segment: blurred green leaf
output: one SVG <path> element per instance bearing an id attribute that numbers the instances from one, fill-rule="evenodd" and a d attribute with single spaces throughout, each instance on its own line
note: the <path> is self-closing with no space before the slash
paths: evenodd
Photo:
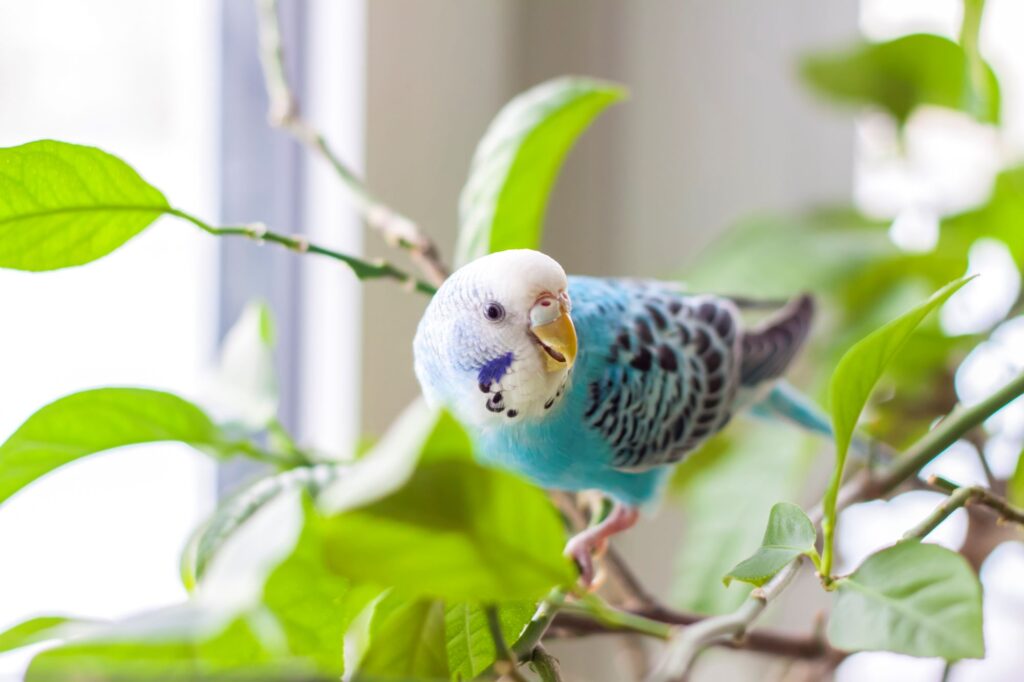
<path id="1" fill-rule="evenodd" d="M 445 615 L 445 630 L 448 666 L 453 680 L 473 680 L 490 666 L 496 658 L 495 646 L 484 609 L 480 605 L 465 603 L 446 604 Z M 516 641 L 536 610 L 536 602 L 522 601 L 502 605 L 497 609 L 502 633 L 506 642 L 511 643 Z"/>
<path id="2" fill-rule="evenodd" d="M 269 503 L 284 494 L 305 491 L 313 496 L 345 472 L 345 465 L 320 464 L 310 467 L 300 467 L 259 479 L 247 487 L 222 501 L 209 519 L 194 532 L 182 555 L 181 566 L 182 582 L 190 592 L 202 578 L 207 567 L 218 551 L 238 529 Z"/>
<path id="3" fill-rule="evenodd" d="M 542 226 L 549 194 L 564 158 L 573 144 L 599 113 L 625 95 L 622 88 L 611 83 L 576 77 L 563 77 L 539 84 L 510 101 L 498 114 L 477 147 L 459 205 L 460 228 L 456 251 L 456 264 L 460 265 L 488 253 L 515 248 L 539 248 Z"/>
<path id="4" fill-rule="evenodd" d="M 838 592 L 828 627 L 828 639 L 834 647 L 848 651 L 882 650 L 923 657 L 939 657 L 949 660 L 983 657 L 981 585 L 967 561 L 957 553 L 936 545 L 906 541 L 873 554 L 852 574 L 837 581 Z"/>
<path id="5" fill-rule="evenodd" d="M 774 503 L 781 499 L 793 499 L 803 485 L 813 450 L 806 446 L 814 441 L 797 429 L 774 421 L 736 420 L 726 432 L 711 440 L 697 452 L 687 456 L 678 466 L 672 485 L 673 497 L 679 500 L 685 513 L 686 523 L 676 562 L 673 600 L 682 608 L 706 614 L 725 613 L 736 607 L 748 594 L 749 586 L 735 582 L 726 589 L 721 579 L 763 536 L 765 519 Z M 729 514 L 722 514 L 723 500 L 728 500 Z"/>
<path id="6" fill-rule="evenodd" d="M 319 536 L 316 524 L 309 521 L 313 512 L 307 503 L 306 508 L 307 519 L 293 552 L 270 573 L 264 585 L 262 603 L 273 615 L 284 633 L 290 651 L 293 655 L 306 658 L 313 662 L 318 672 L 328 678 L 338 678 L 344 671 L 344 643 L 346 633 L 356 617 L 380 595 L 381 589 L 370 586 L 352 584 L 348 579 L 336 575 L 327 568 L 323 538 Z"/>
<path id="7" fill-rule="evenodd" d="M 835 523 L 836 501 L 850 443 L 859 418 L 876 384 L 887 366 L 928 314 L 943 303 L 972 278 L 965 277 L 948 284 L 936 292 L 926 301 L 873 332 L 853 346 L 839 361 L 829 385 L 829 407 L 831 411 L 836 450 L 836 463 L 825 494 L 823 529 L 825 538 L 822 570 L 827 576 L 831 568 L 832 545 Z"/>
<path id="8" fill-rule="evenodd" d="M 1000 119 L 1000 95 L 998 81 L 989 65 L 982 65 L 985 84 L 982 92 L 973 89 L 968 60 L 960 45 L 940 36 L 928 34 L 915 34 L 880 43 L 863 42 L 843 51 L 814 54 L 804 57 L 801 64 L 801 75 L 812 88 L 831 99 L 852 104 L 877 106 L 891 114 L 902 127 L 916 108 L 923 105 L 934 105 L 966 112 L 984 123 L 998 124 Z"/>
<path id="9" fill-rule="evenodd" d="M 1022 452 L 1018 459 L 1015 471 L 1008 482 L 1007 495 L 1010 502 L 1018 506 L 1024 506 L 1024 452 Z"/>
<path id="10" fill-rule="evenodd" d="M 60 616 L 41 616 L 27 620 L 15 625 L 0 633 L 0 653 L 42 642 L 55 639 L 61 639 L 74 634 L 78 634 L 98 624 L 88 621 Z"/>
<path id="11" fill-rule="evenodd" d="M 268 682 L 309 680 L 313 678 L 313 669 L 304 661 L 290 656 L 285 649 L 273 643 L 273 625 L 250 616 L 226 618 L 191 604 L 145 614 L 108 626 L 85 637 L 42 652 L 33 659 L 26 676 L 26 682 L 52 682 L 56 680 L 87 680 L 91 682 L 135 682 L 177 680 L 264 680 Z"/>
<path id="12" fill-rule="evenodd" d="M 355 682 L 368 682 L 374 680 L 449 680 L 445 635 L 445 609 L 442 602 L 428 599 L 416 600 L 397 593 L 388 593 L 375 607 L 370 627 L 370 644 L 359 665 L 354 678 Z"/>
<path id="13" fill-rule="evenodd" d="M 958 263 L 961 272 L 966 270 L 968 250 L 975 241 L 983 237 L 989 237 L 1004 242 L 1018 267 L 1024 270 L 1024 238 L 1021 227 L 1024 223 L 1024 164 L 1001 171 L 996 177 L 991 195 L 986 203 L 980 207 L 951 217 L 943 221 L 937 253 L 946 254 L 950 257 L 959 256 Z"/>
<path id="14" fill-rule="evenodd" d="M 179 441 L 213 454 L 229 455 L 240 446 L 230 442 L 200 409 L 186 400 L 165 392 L 134 388 L 103 388 L 71 394 L 43 407 L 31 416 L 0 447 L 0 503 L 25 486 L 53 470 L 82 457 L 121 446 L 164 441 Z"/>
<path id="15" fill-rule="evenodd" d="M 273 358 L 274 336 L 274 325 L 269 307 L 263 302 L 253 302 L 246 306 L 239 318 L 227 334 L 221 347 L 219 364 L 206 401 L 221 422 L 236 423 L 250 431 L 264 430 L 276 417 L 279 401 L 277 381 Z"/>
<path id="16" fill-rule="evenodd" d="M 473 460 L 468 436 L 449 414 L 432 412 L 420 406 L 406 414 L 371 453 L 353 465 L 350 472 L 332 484 L 321 494 L 320 507 L 330 515 L 323 524 L 330 564 L 335 571 L 357 582 L 398 588 L 415 595 L 459 600 L 496 602 L 539 598 L 555 586 L 571 584 L 575 579 L 574 569 L 562 553 L 567 536 L 559 515 L 542 491 L 506 472 L 481 466 Z"/>
<path id="17" fill-rule="evenodd" d="M 48 140 L 0 149 L 0 267 L 34 271 L 50 270 L 88 263 L 112 252 L 144 229 L 170 208 L 164 196 L 121 160 L 96 148 Z"/>
<path id="18" fill-rule="evenodd" d="M 783 298 L 802 291 L 824 292 L 836 290 L 840 285 L 880 259 L 899 254 L 887 236 L 886 225 L 868 220 L 850 209 L 814 210 L 794 216 L 760 216 L 741 221 L 702 251 L 693 265 L 680 274 L 688 288 L 697 291 L 711 291 L 764 298 Z"/>
<path id="19" fill-rule="evenodd" d="M 801 554 L 817 558 L 815 546 L 816 534 L 813 524 L 801 508 L 791 503 L 778 503 L 772 507 L 763 539 L 760 548 L 750 557 L 741 562 L 730 571 L 722 580 L 727 587 L 733 579 L 759 586 L 763 585 L 791 561 Z"/>

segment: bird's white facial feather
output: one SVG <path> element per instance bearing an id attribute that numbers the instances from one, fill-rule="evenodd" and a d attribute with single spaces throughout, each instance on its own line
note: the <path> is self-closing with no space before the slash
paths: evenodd
<path id="1" fill-rule="evenodd" d="M 428 400 L 448 405 L 463 421 L 484 427 L 542 416 L 559 395 L 567 379 L 568 370 L 550 371 L 546 368 L 544 351 L 530 331 L 530 311 L 541 296 L 566 294 L 568 283 L 565 272 L 557 262 L 542 253 L 528 250 L 510 250 L 482 257 L 459 269 L 442 286 L 430 304 L 419 327 L 414 345 L 417 374 Z M 493 303 L 501 307 L 501 319 L 492 319 Z"/>

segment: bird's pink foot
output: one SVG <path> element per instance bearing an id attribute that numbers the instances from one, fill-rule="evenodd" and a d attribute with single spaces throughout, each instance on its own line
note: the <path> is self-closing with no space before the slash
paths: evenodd
<path id="1" fill-rule="evenodd" d="M 607 517 L 599 523 L 584 530 L 572 537 L 566 545 L 565 554 L 575 561 L 580 571 L 580 581 L 584 587 L 590 587 L 593 582 L 595 574 L 594 565 L 594 555 L 604 551 L 611 536 L 630 528 L 636 523 L 639 517 L 639 509 L 617 503 Z"/>

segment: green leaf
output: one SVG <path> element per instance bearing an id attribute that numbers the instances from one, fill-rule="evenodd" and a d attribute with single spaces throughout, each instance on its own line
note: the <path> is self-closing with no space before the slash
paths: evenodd
<path id="1" fill-rule="evenodd" d="M 273 356 L 274 340 L 274 324 L 268 306 L 260 301 L 246 306 L 238 320 L 228 332 L 222 345 L 215 380 L 206 401 L 221 421 L 238 424 L 249 431 L 263 430 L 275 419 L 278 410 L 279 398 Z"/>
<path id="2" fill-rule="evenodd" d="M 447 680 L 449 676 L 445 637 L 445 609 L 442 602 L 434 600 L 416 600 L 397 593 L 389 593 L 376 605 L 370 626 L 370 644 L 358 666 L 354 682 L 368 682 L 379 679 L 410 680 Z"/>
<path id="3" fill-rule="evenodd" d="M 420 406 L 407 413 L 372 452 L 352 466 L 351 472 L 328 487 L 321 496 L 320 507 L 331 515 L 323 522 L 331 568 L 356 582 L 400 588 L 412 595 L 458 600 L 492 602 L 540 598 L 554 586 L 571 584 L 575 579 L 574 569 L 562 553 L 567 536 L 559 515 L 543 492 L 509 473 L 481 466 L 473 460 L 469 439 L 459 425 L 446 413 L 434 413 Z"/>
<path id="4" fill-rule="evenodd" d="M 1018 506 L 1024 506 L 1024 451 L 1018 458 L 1016 469 L 1008 482 L 1007 489 L 1007 497 L 1010 502 Z"/>
<path id="5" fill-rule="evenodd" d="M 484 608 L 478 605 L 462 602 L 445 605 L 445 630 L 448 666 L 453 680 L 473 680 L 490 666 L 496 658 L 496 651 Z M 497 609 L 504 639 L 509 644 L 516 641 L 535 612 L 538 605 L 532 601 L 520 601 L 502 605 Z"/>
<path id="6" fill-rule="evenodd" d="M 836 502 L 850 443 L 858 420 L 874 387 L 882 375 L 886 367 L 929 313 L 938 307 L 972 278 L 965 277 L 948 284 L 936 292 L 926 301 L 873 332 L 857 343 L 841 358 L 829 384 L 829 394 L 836 448 L 836 464 L 824 496 L 824 546 L 822 570 L 827 577 L 831 568 L 832 544 L 835 524 Z"/>
<path id="7" fill-rule="evenodd" d="M 272 613 L 284 633 L 291 654 L 311 660 L 322 675 L 329 678 L 338 678 L 344 671 L 344 645 L 345 635 L 353 621 L 382 591 L 377 587 L 353 585 L 350 581 L 331 572 L 325 563 L 323 538 L 317 533 L 316 524 L 309 522 L 312 512 L 308 503 L 305 510 L 307 519 L 293 552 L 269 574 L 265 583 L 263 593 L 263 606 Z"/>
<path id="8" fill-rule="evenodd" d="M 221 502 L 208 521 L 196 530 L 182 555 L 181 564 L 182 580 L 187 589 L 191 590 L 201 581 L 206 569 L 221 548 L 238 529 L 268 504 L 282 495 L 298 491 L 305 491 L 314 496 L 346 471 L 346 465 L 321 464 L 309 467 L 299 467 L 260 479 Z"/>
<path id="9" fill-rule="evenodd" d="M 722 577 L 763 538 L 764 521 L 776 501 L 796 497 L 806 479 L 808 467 L 815 453 L 814 438 L 778 421 L 738 421 L 679 464 L 671 491 L 684 510 L 685 527 L 674 569 L 673 601 L 683 608 L 705 614 L 730 612 L 744 600 L 750 587 L 735 581 L 728 587 L 723 586 Z M 722 500 L 729 500 L 729 514 L 722 514 Z"/>
<path id="10" fill-rule="evenodd" d="M 88 263 L 112 252 L 144 229 L 170 208 L 164 196 L 121 160 L 96 148 L 48 140 L 0 149 L 0 267 L 34 271 L 45 271 Z"/>
<path id="11" fill-rule="evenodd" d="M 0 653 L 12 650 L 53 639 L 62 639 L 73 634 L 76 634 L 96 625 L 94 622 L 59 616 L 40 616 L 20 623 L 0 633 Z"/>
<path id="12" fill-rule="evenodd" d="M 981 64 L 984 86 L 979 90 L 974 88 L 968 59 L 960 45 L 943 37 L 927 34 L 915 34 L 880 43 L 860 43 L 844 51 L 810 55 L 802 59 L 801 70 L 803 78 L 811 87 L 831 99 L 852 104 L 876 106 L 890 113 L 902 127 L 916 108 L 923 105 L 934 105 L 967 112 L 983 123 L 997 124 L 1000 119 L 1000 96 L 998 82 L 992 69 L 987 64 Z"/>
<path id="13" fill-rule="evenodd" d="M 816 532 L 810 520 L 801 508 L 791 503 L 778 503 L 772 507 L 761 546 L 752 556 L 739 563 L 722 580 L 727 587 L 733 579 L 759 586 L 763 585 L 797 556 L 804 555 L 816 557 L 817 553 L 815 548 Z"/>
<path id="14" fill-rule="evenodd" d="M 495 118 L 476 149 L 467 182 L 461 194 L 459 207 L 460 229 L 456 250 L 456 264 L 461 265 L 487 253 L 516 248 L 538 248 L 541 240 L 543 220 L 549 194 L 564 158 L 578 137 L 605 108 L 626 96 L 622 88 L 610 83 L 580 77 L 564 77 L 542 83 L 521 94 L 508 103 Z"/>
<path id="15" fill-rule="evenodd" d="M 85 456 L 122 446 L 165 441 L 179 441 L 214 454 L 230 454 L 238 446 L 226 440 L 223 434 L 197 406 L 175 395 L 153 390 L 133 388 L 102 388 L 68 395 L 42 408 L 32 415 L 0 447 L 0 504 L 30 483 L 59 467 Z"/>
<path id="16" fill-rule="evenodd" d="M 97 631 L 86 637 L 45 651 L 34 658 L 26 675 L 26 682 L 50 682 L 57 680 L 78 679 L 93 682 L 116 682 L 133 681 L 258 679 L 267 681 L 313 679 L 313 671 L 306 661 L 295 658 L 273 643 L 273 625 L 251 616 L 225 617 L 190 604 L 161 610 L 125 620 Z"/>
<path id="17" fill-rule="evenodd" d="M 936 545 L 905 541 L 872 555 L 851 575 L 837 581 L 838 591 L 828 628 L 828 638 L 834 647 L 848 651 L 882 650 L 922 657 L 940 657 L 950 661 L 965 658 L 981 658 L 984 654 L 981 589 L 977 578 L 967 561 L 957 553 Z"/>

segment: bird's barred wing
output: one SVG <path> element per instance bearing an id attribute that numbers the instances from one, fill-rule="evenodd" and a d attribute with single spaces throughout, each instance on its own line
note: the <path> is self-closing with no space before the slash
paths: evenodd
<path id="1" fill-rule="evenodd" d="M 644 469 L 678 460 L 727 423 L 739 378 L 739 320 L 737 308 L 728 300 L 715 297 L 683 294 L 658 283 L 617 281 L 612 300 L 585 300 L 582 305 L 574 305 L 574 318 L 581 330 L 602 328 L 604 333 L 591 336 L 604 339 L 604 347 L 588 360 L 598 366 L 588 373 L 586 424 L 600 432 L 612 449 L 614 467 L 625 469 Z"/>

